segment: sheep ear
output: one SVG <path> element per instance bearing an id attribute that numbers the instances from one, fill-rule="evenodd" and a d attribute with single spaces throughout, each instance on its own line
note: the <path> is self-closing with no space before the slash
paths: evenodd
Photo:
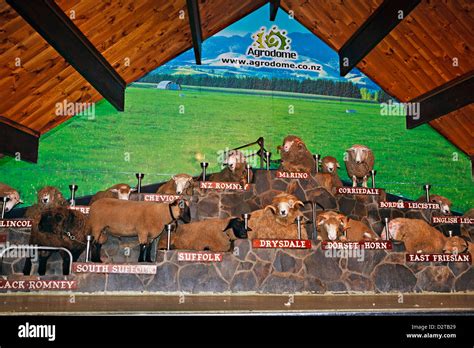
<path id="1" fill-rule="evenodd" d="M 110 192 L 117 193 L 118 193 L 119 190 L 115 188 L 113 189 L 111 189 Z"/>
<path id="2" fill-rule="evenodd" d="M 137 191 L 137 188 L 130 188 L 130 192 L 134 192 Z"/>
<path id="3" fill-rule="evenodd" d="M 267 205 L 264 209 L 265 213 L 267 210 L 271 210 L 274 215 L 276 213 L 276 209 L 275 207 L 271 205 Z"/>
<path id="4" fill-rule="evenodd" d="M 340 164 L 338 163 L 340 162 L 336 162 L 336 164 L 337 168 L 341 168 Z"/>
<path id="5" fill-rule="evenodd" d="M 176 176 L 174 174 L 172 177 L 172 180 L 176 181 Z"/>
<path id="6" fill-rule="evenodd" d="M 230 219 L 227 225 L 223 230 L 222 232 L 224 232 L 233 227 L 233 226 L 237 220 L 240 220 L 237 218 L 233 218 L 231 219 Z"/>

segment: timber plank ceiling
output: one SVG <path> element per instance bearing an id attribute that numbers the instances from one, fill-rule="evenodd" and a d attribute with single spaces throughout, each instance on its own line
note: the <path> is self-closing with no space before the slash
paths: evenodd
<path id="1" fill-rule="evenodd" d="M 474 33 L 473 2 L 468 0 L 433 1 L 422 0 L 420 4 L 356 66 L 387 92 L 401 101 L 408 101 L 448 82 L 459 76 L 474 71 L 472 52 L 474 48 Z M 193 46 L 188 19 L 181 14 L 187 12 L 186 0 L 55 0 L 61 9 L 65 12 L 125 81 L 129 84 Z M 68 117 L 55 116 L 55 104 L 66 99 L 70 102 L 95 102 L 102 99 L 101 95 L 73 68 L 27 23 L 4 0 L 0 0 L 0 115 L 42 134 L 64 122 Z M 321 0 L 317 1 L 299 0 L 280 0 L 284 11 L 293 11 L 296 19 L 337 52 L 380 5 L 383 0 Z M 211 36 L 267 3 L 267 0 L 199 0 L 203 40 Z M 474 107 L 469 105 L 430 122 L 431 126 L 470 156 L 474 156 Z"/>

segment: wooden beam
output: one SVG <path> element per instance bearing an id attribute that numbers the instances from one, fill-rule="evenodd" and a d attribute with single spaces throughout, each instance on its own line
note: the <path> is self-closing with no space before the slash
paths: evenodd
<path id="1" fill-rule="evenodd" d="M 469 73 L 461 76 L 437 88 L 411 100 L 410 103 L 419 103 L 419 115 L 407 115 L 406 120 L 406 128 L 411 129 L 440 117 L 474 102 L 474 70 Z"/>
<path id="2" fill-rule="evenodd" d="M 0 152 L 3 154 L 19 158 L 26 161 L 37 163 L 40 133 L 36 131 L 15 122 L 0 115 Z"/>
<path id="3" fill-rule="evenodd" d="M 341 48 L 339 51 L 340 75 L 344 76 L 349 72 L 382 40 L 419 4 L 421 0 L 385 0 L 383 2 Z"/>
<path id="4" fill-rule="evenodd" d="M 190 27 L 192 36 L 193 45 L 195 56 L 196 64 L 201 66 L 202 54 L 202 31 L 198 0 L 187 0 L 187 5 L 189 20 Z"/>
<path id="5" fill-rule="evenodd" d="M 124 111 L 124 94 L 126 83 L 109 63 L 55 2 L 54 0 L 7 0 L 7 3 L 15 9 L 25 21 L 31 25 L 57 52 L 72 66 L 106 99 L 119 111 Z"/>
<path id="6" fill-rule="evenodd" d="M 280 7 L 280 0 L 270 0 L 270 21 L 275 21 L 279 7 Z"/>

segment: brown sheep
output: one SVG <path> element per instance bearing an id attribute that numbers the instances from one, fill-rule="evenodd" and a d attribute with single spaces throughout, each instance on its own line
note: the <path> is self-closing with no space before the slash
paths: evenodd
<path id="1" fill-rule="evenodd" d="M 346 151 L 345 161 L 347 173 L 353 184 L 353 187 L 356 187 L 358 182 L 362 182 L 362 187 L 368 187 L 367 182 L 370 175 L 370 171 L 373 170 L 375 161 L 373 153 L 367 146 L 355 144 L 351 148 Z"/>
<path id="2" fill-rule="evenodd" d="M 5 212 L 9 212 L 10 211 L 18 204 L 22 204 L 23 202 L 20 198 L 18 191 L 7 185 L 2 183 L 0 183 L 0 197 L 8 197 L 8 200 L 5 205 Z M 3 206 L 3 200 L 0 200 L 0 212 Z"/>
<path id="3" fill-rule="evenodd" d="M 431 203 L 438 203 L 440 206 L 440 212 L 444 215 L 448 215 L 451 213 L 451 209 L 452 203 L 450 200 L 445 197 L 438 195 L 430 195 L 430 199 Z M 426 202 L 426 196 L 424 195 L 419 197 L 416 201 L 417 202 Z"/>
<path id="4" fill-rule="evenodd" d="M 156 193 L 158 194 L 179 195 L 184 194 L 190 196 L 193 194 L 193 177 L 187 174 L 178 174 L 171 177 L 173 178 L 159 187 Z"/>
<path id="5" fill-rule="evenodd" d="M 108 239 L 108 234 L 116 236 L 137 236 L 140 246 L 140 254 L 138 262 L 151 262 L 151 252 L 152 242 L 161 234 L 164 229 L 166 224 L 176 223 L 180 219 L 186 223 L 190 221 L 190 211 L 188 202 L 183 199 L 177 200 L 170 204 L 123 200 L 105 198 L 95 202 L 90 209 L 89 218 L 90 232 L 94 239 L 94 244 L 92 256 L 92 262 L 101 262 L 100 257 L 100 251 L 101 247 Z"/>
<path id="6" fill-rule="evenodd" d="M 136 190 L 135 188 L 131 188 L 128 184 L 126 184 L 120 183 L 122 184 L 117 184 L 111 187 L 110 187 L 104 191 L 98 191 L 91 199 L 89 203 L 90 206 L 91 204 L 100 199 L 109 198 L 113 198 L 123 200 L 129 200 L 130 194 Z"/>
<path id="7" fill-rule="evenodd" d="M 352 219 L 340 213 L 332 211 L 324 211 L 317 216 L 316 224 L 318 229 L 318 239 L 326 241 L 327 240 L 335 241 L 336 240 L 356 242 L 363 241 L 369 241 L 378 240 L 379 238 L 371 228 L 362 222 L 357 220 Z"/>
<path id="8" fill-rule="evenodd" d="M 304 217 L 299 209 L 304 204 L 295 196 L 284 191 L 273 198 L 272 204 L 267 206 L 263 209 L 258 210 L 251 212 L 251 216 L 248 223 L 250 230 L 248 234 L 248 239 L 295 239 L 298 237 L 297 226 L 295 222 L 297 216 Z M 302 222 L 301 239 L 308 239 L 308 236 L 305 224 Z"/>
<path id="9" fill-rule="evenodd" d="M 474 244 L 459 236 L 455 236 L 451 237 L 448 237 L 446 243 L 444 247 L 443 253 L 452 254 L 460 254 L 469 253 L 471 256 L 471 264 L 473 263 L 474 259 Z"/>
<path id="10" fill-rule="evenodd" d="M 71 251 L 74 263 L 86 248 L 87 221 L 85 216 L 81 213 L 77 211 L 68 209 L 67 207 L 59 206 L 51 208 L 47 208 L 41 212 L 41 216 L 38 222 L 33 224 L 29 242 L 30 245 L 57 247 L 62 247 Z M 38 272 L 40 276 L 46 274 L 47 260 L 54 251 L 40 251 L 39 264 Z M 69 263 L 70 261 L 69 254 L 63 251 L 59 251 L 63 259 L 63 275 L 69 274 Z M 30 276 L 31 270 L 31 258 L 27 258 L 24 267 L 23 273 Z"/>
<path id="11" fill-rule="evenodd" d="M 277 150 L 280 152 L 281 160 L 280 170 L 290 172 L 299 172 L 314 173 L 316 164 L 314 159 L 311 153 L 307 148 L 302 139 L 293 135 L 289 135 L 283 139 L 283 145 L 277 147 Z"/>
<path id="12" fill-rule="evenodd" d="M 344 225 L 346 236 L 339 238 L 344 241 L 350 241 L 354 242 L 363 241 L 374 241 L 380 239 L 378 235 L 368 226 L 363 222 L 346 217 Z"/>
<path id="13" fill-rule="evenodd" d="M 321 172 L 324 173 L 337 173 L 337 170 L 340 169 L 340 165 L 336 158 L 331 156 L 326 156 L 322 158 L 321 163 Z"/>
<path id="14" fill-rule="evenodd" d="M 461 235 L 468 240 L 472 242 L 474 241 L 474 225 L 470 224 L 462 224 L 461 227 Z M 467 218 L 474 219 L 474 208 L 464 213 L 463 218 Z"/>
<path id="15" fill-rule="evenodd" d="M 48 208 L 58 207 L 63 206 L 67 206 L 68 202 L 57 188 L 52 186 L 46 186 L 38 191 L 37 196 L 37 203 L 27 208 L 25 215 L 26 218 L 39 221 L 42 211 Z"/>
<path id="16" fill-rule="evenodd" d="M 227 156 L 224 164 L 226 167 L 219 172 L 211 175 L 209 180 L 216 182 L 238 182 L 244 187 L 252 181 L 253 174 L 250 170 L 250 182 L 248 182 L 247 177 L 247 171 L 246 166 L 247 162 L 243 153 L 237 150 L 232 150 L 227 153 Z"/>
<path id="17" fill-rule="evenodd" d="M 221 219 L 216 218 L 178 225 L 176 232 L 171 233 L 170 244 L 172 249 L 199 250 L 208 250 L 216 252 L 224 252 L 232 250 L 232 241 L 238 238 L 242 239 L 247 237 L 247 233 L 244 222 L 238 217 Z M 167 246 L 167 235 L 162 233 L 158 246 L 159 249 L 165 249 Z"/>
<path id="18" fill-rule="evenodd" d="M 445 246 L 449 239 L 443 233 L 431 226 L 425 220 L 417 219 L 397 218 L 389 221 L 389 230 L 391 238 L 395 240 L 404 242 L 406 251 L 408 253 L 416 253 L 439 254 L 445 252 Z M 383 228 L 382 235 L 382 239 L 387 239 L 386 227 Z"/>
<path id="19" fill-rule="evenodd" d="M 315 182 L 316 180 L 317 185 L 322 187 L 334 195 L 336 194 L 336 191 L 338 187 L 343 187 L 343 185 L 337 174 L 331 173 L 316 173 L 314 176 Z"/>

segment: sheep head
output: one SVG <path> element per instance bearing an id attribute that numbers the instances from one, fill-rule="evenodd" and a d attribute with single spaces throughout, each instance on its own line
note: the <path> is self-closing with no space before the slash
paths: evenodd
<path id="1" fill-rule="evenodd" d="M 458 236 L 455 236 L 447 238 L 446 242 L 443 248 L 443 253 L 452 254 L 454 254 L 463 253 L 467 251 L 469 246 L 467 241 L 464 239 Z"/>
<path id="2" fill-rule="evenodd" d="M 438 195 L 431 195 L 430 197 L 430 201 L 434 203 L 438 203 L 440 205 L 440 209 L 441 213 L 445 215 L 449 215 L 451 212 L 451 208 L 452 202 L 448 199 L 445 197 Z"/>
<path id="3" fill-rule="evenodd" d="M 232 229 L 232 231 L 236 238 L 243 239 L 249 238 L 248 237 L 247 231 L 253 231 L 249 228 L 245 229 L 245 222 L 240 218 L 231 218 L 228 223 L 226 227 L 224 228 L 223 232 L 225 232 L 230 229 Z"/>
<path id="4" fill-rule="evenodd" d="M 108 191 L 112 192 L 116 194 L 117 194 L 118 199 L 123 200 L 129 200 L 130 194 L 136 190 L 135 188 L 131 188 L 128 184 L 117 184 L 108 189 Z"/>
<path id="5" fill-rule="evenodd" d="M 347 228 L 348 218 L 342 214 L 330 211 L 320 213 L 317 217 L 316 222 L 318 229 L 323 230 L 327 233 L 328 239 L 332 241 L 337 240 L 343 233 Z"/>
<path id="6" fill-rule="evenodd" d="M 321 160 L 322 166 L 322 172 L 325 173 L 333 173 L 337 172 L 337 169 L 340 168 L 340 165 L 336 158 L 335 158 L 331 156 L 326 156 Z"/>
<path id="7" fill-rule="evenodd" d="M 22 204 L 23 202 L 20 198 L 20 197 L 19 193 L 15 190 L 10 191 L 4 192 L 3 196 L 8 198 L 5 204 L 5 212 L 9 212 L 10 211 L 18 204 Z"/>
<path id="8" fill-rule="evenodd" d="M 303 149 L 306 147 L 304 143 L 301 138 L 298 137 L 293 135 L 288 135 L 288 136 L 284 138 L 282 146 L 278 146 L 277 149 L 278 151 L 288 153 L 292 148 L 295 149 Z"/>
<path id="9" fill-rule="evenodd" d="M 269 207 L 273 207 L 273 213 L 285 219 L 291 212 L 298 211 L 300 207 L 304 206 L 304 203 L 295 196 L 291 194 L 281 193 L 273 198 L 271 205 L 265 208 L 272 209 Z"/>
<path id="10" fill-rule="evenodd" d="M 179 219 L 181 220 L 185 223 L 189 223 L 191 220 L 191 213 L 189 205 L 189 203 L 186 199 L 182 198 L 183 199 L 176 200 L 172 203 L 170 205 L 170 210 L 172 214 L 171 218 L 175 219 Z"/>
<path id="11" fill-rule="evenodd" d="M 358 164 L 366 162 L 371 151 L 367 146 L 361 145 L 356 144 L 347 150 L 349 157 L 353 159 L 354 162 Z"/>
<path id="12" fill-rule="evenodd" d="M 227 154 L 225 162 L 223 164 L 227 166 L 231 172 L 235 172 L 237 168 L 244 168 L 246 163 L 246 159 L 243 153 L 237 150 L 230 150 Z"/>
<path id="13" fill-rule="evenodd" d="M 52 186 L 47 186 L 38 191 L 37 196 L 38 204 L 45 206 L 60 205 L 64 205 L 67 203 L 64 197 L 60 191 L 56 188 Z"/>
<path id="14" fill-rule="evenodd" d="M 186 193 L 189 188 L 192 187 L 193 183 L 193 177 L 187 174 L 178 174 L 171 177 L 174 182 L 176 190 L 176 193 L 179 195 Z"/>

